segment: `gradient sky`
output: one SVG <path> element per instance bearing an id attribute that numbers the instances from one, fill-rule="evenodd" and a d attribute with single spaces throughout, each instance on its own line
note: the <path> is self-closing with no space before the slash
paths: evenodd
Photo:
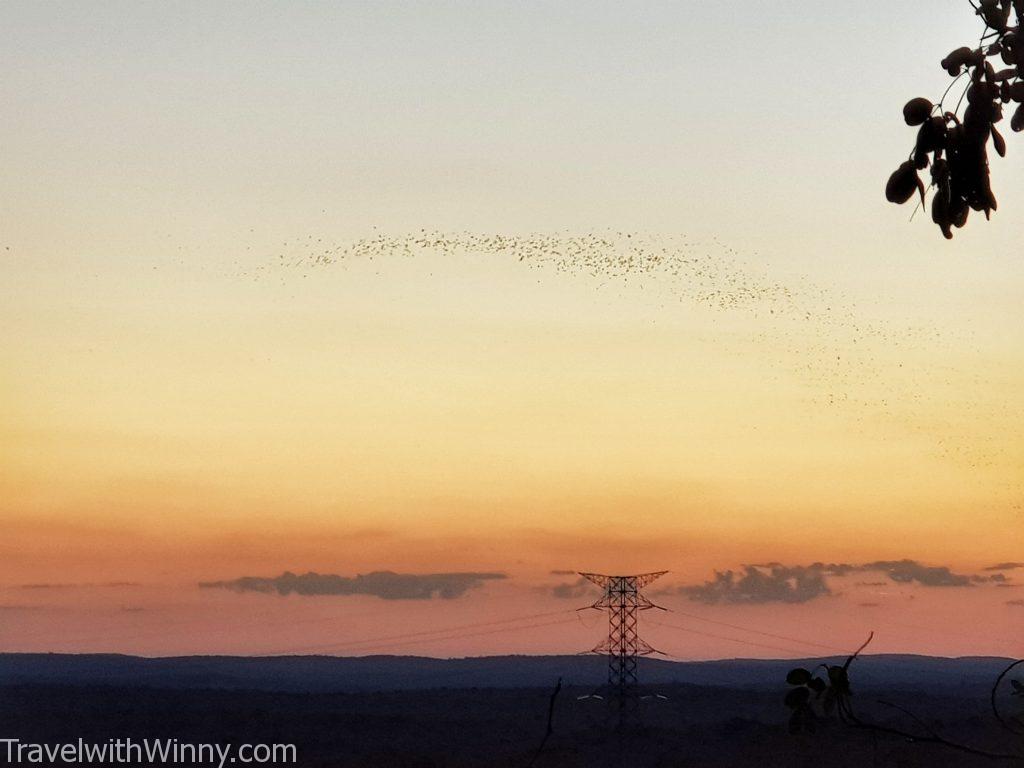
<path id="1" fill-rule="evenodd" d="M 979 33 L 966 2 L 834 4 L 777 0 L 736 4 L 642 3 L 4 3 L 0 9 L 0 143 L 5 148 L 0 181 L 0 388 L 0 650 L 257 653 L 298 651 L 450 654 L 579 651 L 600 639 L 602 618 L 569 611 L 592 598 L 555 570 L 670 571 L 658 600 L 680 612 L 648 628 L 654 644 L 684 658 L 796 655 L 853 648 L 874 628 L 877 651 L 1020 654 L 1024 569 L 1006 569 L 1003 585 L 932 586 L 879 571 L 827 578 L 831 594 L 793 603 L 707 604 L 678 589 L 750 563 L 867 563 L 907 559 L 969 577 L 1024 558 L 1024 323 L 1020 223 L 1024 214 L 1024 143 L 1009 135 L 1009 157 L 992 163 L 1000 209 L 989 224 L 975 219 L 948 244 L 924 216 L 884 204 L 883 183 L 913 144 L 899 111 L 908 97 L 940 94 L 948 82 L 937 61 Z M 619 276 L 474 251 L 430 248 L 311 264 L 312 256 L 370 237 L 401 238 L 421 232 L 638 238 L 692 261 L 690 273 Z M 199 583 L 284 573 L 504 572 L 452 599 L 393 600 L 367 595 L 290 596 L 199 588 Z M 720 306 L 693 293 L 694 268 L 729 296 L 737 280 L 791 297 Z M 476 627 L 409 638 L 407 632 Z"/>

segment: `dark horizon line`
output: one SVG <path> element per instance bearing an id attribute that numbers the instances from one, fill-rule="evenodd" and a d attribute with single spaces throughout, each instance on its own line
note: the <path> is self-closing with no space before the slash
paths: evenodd
<path id="1" fill-rule="evenodd" d="M 7 657 L 99 657 L 133 659 L 150 661 L 192 659 L 236 659 L 241 660 L 318 659 L 353 660 L 366 659 L 410 659 L 436 661 L 456 661 L 523 658 L 532 659 L 546 659 L 557 658 L 574 659 L 584 657 L 602 658 L 607 654 L 551 653 L 518 653 L 454 656 L 436 656 L 413 654 L 378 653 L 358 655 L 340 655 L 325 653 L 251 654 L 205 653 L 166 655 L 149 655 L 110 651 L 0 651 L 0 659 Z M 773 657 L 730 656 L 711 659 L 691 659 L 646 657 L 638 660 L 642 663 L 648 661 L 656 661 L 669 664 L 699 664 L 733 662 L 795 662 L 844 659 L 850 654 L 838 653 L 829 655 Z M 1017 657 L 988 654 L 971 654 L 950 656 L 911 652 L 866 653 L 859 654 L 858 659 L 915 658 L 947 661 L 986 660 L 1012 661 Z"/>

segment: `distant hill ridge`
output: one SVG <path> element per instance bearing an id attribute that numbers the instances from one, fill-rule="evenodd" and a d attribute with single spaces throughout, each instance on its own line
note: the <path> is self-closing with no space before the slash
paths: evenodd
<path id="1" fill-rule="evenodd" d="M 0 685 L 26 684 L 244 690 L 315 693 L 429 689 L 434 688 L 501 688 L 548 687 L 560 676 L 570 685 L 599 685 L 607 674 L 603 656 L 502 656 L 444 659 L 410 656 L 369 656 L 359 657 L 303 656 L 252 657 L 234 656 L 195 656 L 150 658 L 110 654 L 10 654 L 0 654 Z M 967 695 L 983 694 L 1011 660 L 997 657 L 950 658 L 887 654 L 862 656 L 854 663 L 853 686 L 868 689 L 890 688 L 957 691 Z M 841 656 L 785 660 L 741 659 L 685 662 L 642 659 L 640 673 L 643 682 L 651 685 L 673 683 L 755 689 L 783 689 L 786 671 L 797 666 L 812 668 L 822 662 L 842 662 Z"/>

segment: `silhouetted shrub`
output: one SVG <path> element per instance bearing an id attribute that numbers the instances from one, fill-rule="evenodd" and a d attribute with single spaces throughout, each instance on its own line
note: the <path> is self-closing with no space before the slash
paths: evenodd
<path id="1" fill-rule="evenodd" d="M 853 693 L 850 682 L 849 671 L 852 663 L 873 639 L 873 632 L 864 644 L 841 665 L 822 664 L 813 670 L 796 668 L 789 671 L 785 680 L 790 687 L 785 696 L 784 703 L 791 711 L 789 729 L 791 733 L 816 732 L 819 718 L 833 715 L 845 726 L 894 736 L 910 742 L 933 744 L 980 757 L 1024 763 L 1024 751 L 1004 752 L 973 746 L 948 739 L 938 733 L 935 725 L 926 722 L 912 712 L 890 702 L 879 700 L 878 704 L 896 710 L 914 722 L 919 729 L 914 731 L 877 723 L 863 718 L 855 712 L 852 701 Z M 1008 676 L 1012 671 L 1024 664 L 1022 659 L 1010 665 L 998 676 L 991 690 L 992 712 L 1004 729 L 1018 736 L 1024 736 L 1024 716 L 1002 712 L 997 700 L 1001 684 L 1006 681 L 1011 699 L 1024 698 L 1024 682 Z M 818 676 L 819 669 L 825 672 L 824 676 Z"/>

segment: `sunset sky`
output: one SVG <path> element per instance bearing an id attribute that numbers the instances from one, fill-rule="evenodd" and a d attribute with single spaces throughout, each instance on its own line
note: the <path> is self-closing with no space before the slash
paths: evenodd
<path id="1" fill-rule="evenodd" d="M 992 161 L 999 211 L 944 240 L 926 215 L 884 203 L 884 182 L 914 144 L 899 110 L 911 96 L 938 97 L 949 82 L 938 61 L 981 31 L 966 2 L 739 3 L 4 3 L 0 9 L 0 145 L 0 322 L 0 651 L 183 653 L 573 653 L 595 645 L 604 631 L 601 614 L 572 610 L 596 599 L 571 573 L 669 571 L 648 593 L 668 609 L 643 626 L 652 644 L 679 658 L 800 656 L 852 650 L 874 629 L 874 652 L 1024 654 L 1024 259 L 1024 140 L 1008 133 L 1009 157 Z M 282 573 L 319 573 L 290 595 Z M 382 570 L 409 577 L 352 580 Z"/>

